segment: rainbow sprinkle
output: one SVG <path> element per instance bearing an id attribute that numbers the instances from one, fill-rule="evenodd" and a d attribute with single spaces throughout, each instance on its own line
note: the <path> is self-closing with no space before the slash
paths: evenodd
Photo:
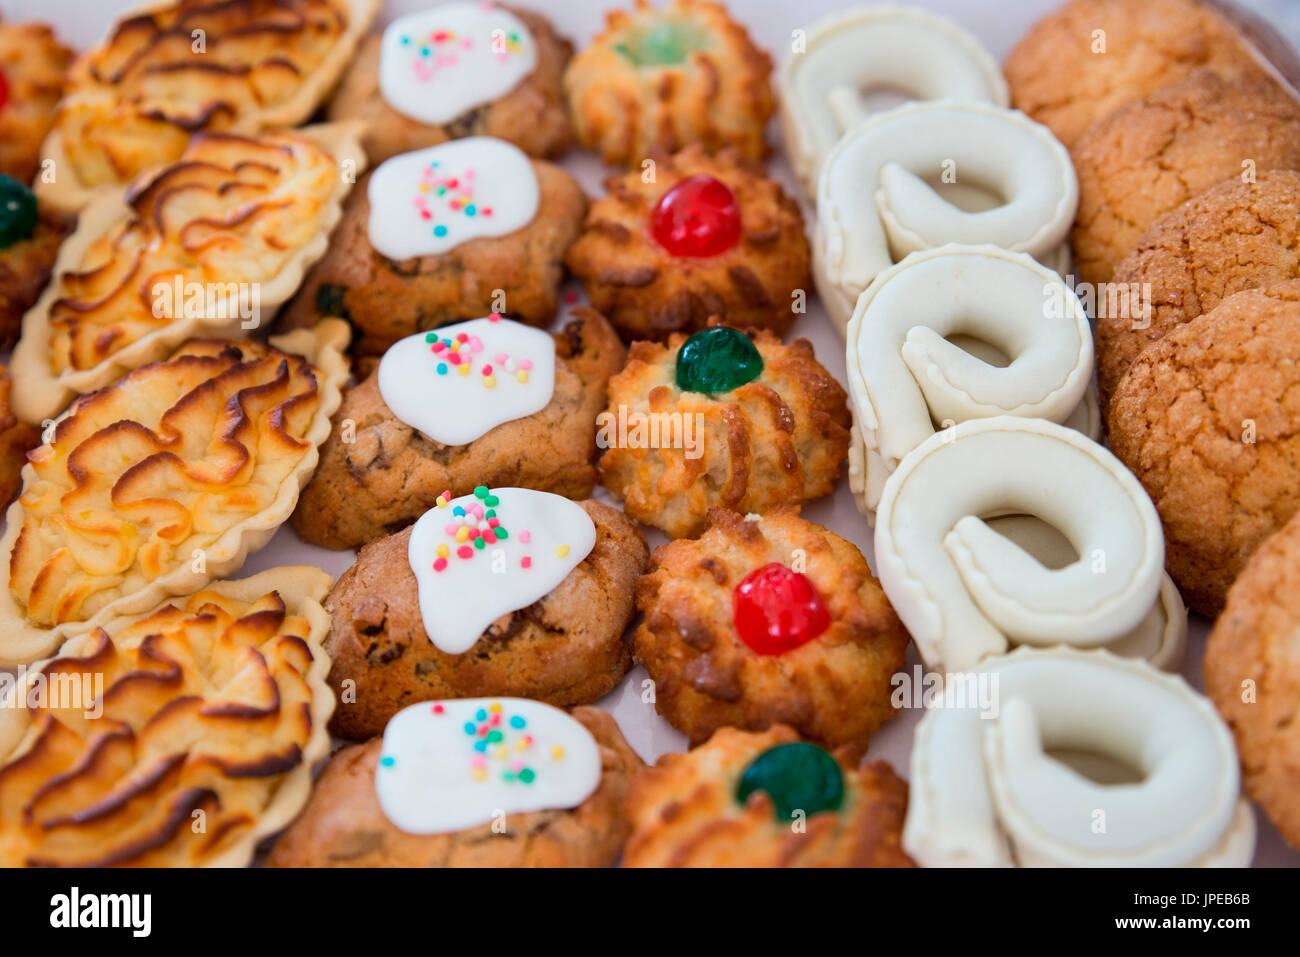
<path id="1" fill-rule="evenodd" d="M 493 215 L 493 207 L 480 205 L 475 199 L 475 171 L 469 167 L 456 176 L 444 174 L 439 161 L 432 161 L 422 170 L 412 202 L 421 220 L 434 221 L 434 210 L 430 208 L 430 198 L 442 202 L 447 211 L 471 218 L 478 216 L 489 217 Z M 431 227 L 434 237 L 442 238 L 448 235 L 449 229 L 445 223 L 440 222 Z"/>
<path id="2" fill-rule="evenodd" d="M 472 369 L 476 357 L 484 351 L 484 345 L 478 337 L 461 333 L 452 338 L 443 337 L 435 332 L 428 332 L 424 337 L 435 359 L 435 370 L 438 375 L 448 375 L 454 367 L 458 376 L 467 377 Z M 494 389 L 498 382 L 498 372 L 512 376 L 520 384 L 528 384 L 533 363 L 530 358 L 516 358 L 505 352 L 498 352 L 480 366 L 478 379 L 484 388 Z M 500 314 L 494 313 L 488 317 L 489 321 L 495 323 L 500 321 Z"/>
<path id="3" fill-rule="evenodd" d="M 471 739 L 471 753 L 469 759 L 471 779 L 485 781 L 495 776 L 506 782 L 520 782 L 526 785 L 532 784 L 537 778 L 537 771 L 527 763 L 529 754 L 535 753 L 536 740 L 527 730 L 527 720 L 521 715 L 508 715 L 500 702 L 493 702 L 486 708 L 478 708 L 472 721 L 466 721 L 462 727 L 467 738 Z M 550 748 L 551 760 L 562 760 L 564 753 L 559 745 Z"/>

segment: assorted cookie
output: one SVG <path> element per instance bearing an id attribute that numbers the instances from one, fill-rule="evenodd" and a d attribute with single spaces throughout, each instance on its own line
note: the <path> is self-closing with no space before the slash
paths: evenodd
<path id="1" fill-rule="evenodd" d="M 23 185 L 30 185 L 40 170 L 41 145 L 55 121 L 56 109 L 63 92 L 64 76 L 74 52 L 61 43 L 52 27 L 41 23 L 13 23 L 0 20 L 0 175 L 9 177 Z"/>
<path id="2" fill-rule="evenodd" d="M 7 507 L 18 494 L 22 487 L 21 471 L 27 462 L 27 452 L 40 444 L 39 435 L 33 427 L 18 420 L 13 413 L 9 402 L 12 386 L 7 371 L 0 365 L 0 507 Z"/>
<path id="3" fill-rule="evenodd" d="M 71 229 L 70 221 L 47 215 L 30 189 L 11 177 L 0 173 L 0 347 L 10 347 L 19 338 L 24 314 L 36 303 L 49 280 L 56 261 L 60 245 Z"/>

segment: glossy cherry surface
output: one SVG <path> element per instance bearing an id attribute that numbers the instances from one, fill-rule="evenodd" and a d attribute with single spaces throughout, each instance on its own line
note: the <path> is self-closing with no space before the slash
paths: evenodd
<path id="1" fill-rule="evenodd" d="M 779 563 L 770 563 L 748 574 L 736 587 L 733 594 L 733 618 L 737 633 L 747 646 L 759 654 L 772 655 L 786 653 L 818 637 L 829 627 L 830 619 L 821 597 L 808 577 Z"/>
<path id="2" fill-rule="evenodd" d="M 741 237 L 741 220 L 739 206 L 730 188 L 715 178 L 703 175 L 695 175 L 681 181 L 664 194 L 654 208 L 651 221 L 652 233 L 657 242 L 674 256 L 704 258 L 716 256 L 734 247 Z"/>
<path id="3" fill-rule="evenodd" d="M 718 326 L 696 332 L 679 349 L 675 367 L 675 381 L 681 390 L 711 394 L 731 391 L 757 378 L 763 371 L 763 359 L 751 340 L 743 333 L 730 327 Z"/>
<path id="4" fill-rule="evenodd" d="M 743 773 L 737 789 L 737 801 L 743 805 L 754 792 L 766 792 L 773 802 L 777 821 L 791 821 L 799 811 L 808 816 L 827 810 L 836 810 L 842 805 L 844 789 L 842 771 L 833 757 L 820 747 L 806 742 L 794 742 L 770 748 L 754 759 Z"/>

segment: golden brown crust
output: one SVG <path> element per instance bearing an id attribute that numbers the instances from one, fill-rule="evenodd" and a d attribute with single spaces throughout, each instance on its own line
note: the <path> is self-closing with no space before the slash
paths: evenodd
<path id="1" fill-rule="evenodd" d="M 598 709 L 578 706 L 572 713 L 595 737 L 603 763 L 599 788 L 577 808 L 512 814 L 506 833 L 494 833 L 491 823 L 447 834 L 415 835 L 401 831 L 386 818 L 375 795 L 374 776 L 383 738 L 344 748 L 333 756 L 318 780 L 311 801 L 296 822 L 277 841 L 266 863 L 271 867 L 604 867 L 615 863 L 629 829 L 621 807 L 630 777 L 644 765 L 628 745 L 613 718 Z"/>
<path id="2" fill-rule="evenodd" d="M 62 94 L 64 74 L 73 56 L 72 50 L 62 44 L 49 26 L 39 23 L 0 23 L 0 74 L 8 90 L 7 100 L 0 106 L 0 172 L 26 185 L 31 183 L 39 169 L 41 144 L 54 122 L 56 106 Z"/>
<path id="3" fill-rule="evenodd" d="M 540 328 L 554 320 L 565 252 L 577 237 L 587 208 L 585 195 L 571 175 L 551 163 L 533 161 L 541 192 L 537 214 L 527 226 L 505 236 L 472 239 L 442 254 L 395 261 L 379 254 L 370 244 L 367 225 L 370 212 L 366 177 L 353 189 L 325 257 L 313 269 L 280 320 L 280 328 L 311 327 L 323 318 L 336 316 L 347 319 L 357 332 L 352 351 L 361 355 L 379 355 L 400 338 L 460 320 L 483 317 L 494 311 Z M 505 310 L 497 310 L 503 293 Z"/>
<path id="4" fill-rule="evenodd" d="M 1294 518 L 1259 547 L 1228 593 L 1227 603 L 1210 636 L 1204 660 L 1205 690 L 1233 731 L 1241 759 L 1244 787 L 1291 846 L 1300 850 L 1300 727 L 1293 719 L 1300 696 L 1300 518 Z"/>
<path id="5" fill-rule="evenodd" d="M 1142 233 L 1158 218 L 1203 191 L 1231 177 L 1277 169 L 1300 169 L 1300 105 L 1270 80 L 1250 80 L 1233 83 L 1202 70 L 1125 107 L 1094 124 L 1071 150 L 1080 187 L 1079 207 L 1071 238 L 1081 279 L 1092 284 L 1110 281 L 1116 265 L 1136 246 Z"/>
<path id="6" fill-rule="evenodd" d="M 1050 128 L 1059 140 L 1072 147 L 1092 124 L 1137 99 L 1205 67 L 1230 80 L 1265 76 L 1262 69 L 1231 24 L 1199 0 L 1072 0 L 1035 23 L 1007 57 L 1004 66 L 1014 106 Z M 1104 38 L 1104 50 L 1097 49 Z"/>
<path id="7" fill-rule="evenodd" d="M 606 180 L 607 195 L 592 204 L 581 235 L 566 257 L 568 267 L 582 283 L 592 302 L 627 338 L 660 339 L 675 331 L 698 331 L 714 314 L 732 326 L 764 328 L 783 336 L 796 318 L 793 293 L 810 288 L 810 256 L 798 203 L 756 165 L 729 149 L 711 157 L 696 143 L 671 157 L 656 155 L 653 181 L 646 183 L 640 170 Z M 697 174 L 718 179 L 730 188 L 740 209 L 743 236 L 734 248 L 709 258 L 683 258 L 672 255 L 653 238 L 649 224 L 659 199 L 679 182 Z"/>
<path id="8" fill-rule="evenodd" d="M 646 617 L 634 636 L 633 653 L 655 682 L 656 710 L 697 745 L 723 726 L 760 731 L 774 724 L 790 725 L 803 737 L 831 749 L 848 744 L 865 750 L 868 736 L 895 713 L 890 701 L 892 676 L 904 666 L 908 636 L 858 549 L 832 532 L 799 518 L 795 506 L 770 511 L 756 522 L 721 508 L 709 512 L 710 528 L 697 540 L 681 539 L 655 548 L 649 571 L 638 584 L 637 604 Z M 830 617 L 830 627 L 813 641 L 780 655 L 758 655 L 740 639 L 733 623 L 733 591 L 746 575 L 772 562 L 788 566 L 797 561 L 816 588 Z"/>
<path id="9" fill-rule="evenodd" d="M 0 250 L 0 348 L 6 348 L 12 345 L 20 335 L 23 315 L 35 304 L 48 283 L 60 245 L 71 230 L 71 224 L 59 218 L 41 215 L 30 237 Z"/>
<path id="10" fill-rule="evenodd" d="M 1300 280 L 1290 280 L 1265 290 L 1241 292 L 1224 300 L 1217 308 L 1179 327 L 1146 350 L 1130 368 L 1113 395 L 1109 416 L 1111 449 L 1139 478 L 1159 510 L 1165 531 L 1167 568 L 1190 608 L 1213 617 L 1222 607 L 1225 594 L 1253 551 L 1300 508 Z"/>
<path id="11" fill-rule="evenodd" d="M 1253 184 L 1234 177 L 1200 194 L 1152 224 L 1115 272 L 1114 284 L 1140 289 L 1149 284 L 1150 321 L 1099 314 L 1096 327 L 1099 387 L 1104 404 L 1130 365 L 1147 346 L 1215 306 L 1232 294 L 1252 288 L 1262 288 L 1300 276 L 1300 171 L 1278 170 L 1261 173 Z"/>
<path id="12" fill-rule="evenodd" d="M 355 547 L 406 526 L 430 508 L 442 492 L 449 489 L 454 497 L 470 493 L 477 485 L 523 487 L 560 494 L 576 500 L 590 496 L 598 476 L 592 462 L 596 449 L 594 420 L 606 403 L 608 379 L 623 366 L 626 351 L 610 326 L 592 310 L 578 309 L 563 331 L 555 335 L 557 352 L 555 388 L 551 402 L 538 413 L 500 425 L 467 445 L 451 447 L 434 442 L 396 417 L 381 399 L 375 371 L 345 395 L 329 438 L 321 449 L 321 461 L 292 519 L 302 539 L 331 549 Z"/>
<path id="13" fill-rule="evenodd" d="M 571 144 L 573 133 L 563 93 L 562 74 L 572 55 L 572 43 L 557 34 L 548 19 L 533 11 L 502 5 L 525 24 L 536 42 L 537 67 L 516 87 L 500 99 L 472 109 L 444 125 L 427 125 L 402 114 L 390 107 L 379 90 L 378 73 L 381 39 L 377 34 L 364 40 L 328 107 L 329 120 L 363 119 L 368 125 L 362 142 L 369 160 L 375 165 L 397 154 L 437 145 L 452 139 L 481 135 L 509 141 L 533 157 L 554 158 L 563 155 Z"/>
<path id="14" fill-rule="evenodd" d="M 0 507 L 6 507 L 18 494 L 22 486 L 21 470 L 27 461 L 26 453 L 39 444 L 39 436 L 35 429 L 17 419 L 10 408 L 9 399 L 12 384 L 3 366 L 0 366 Z"/>
<path id="15" fill-rule="evenodd" d="M 731 19 L 723 5 L 699 0 L 677 0 L 657 10 L 644 0 L 636 0 L 635 9 L 609 11 L 605 28 L 570 64 L 563 79 L 579 140 L 585 146 L 600 151 L 607 163 L 634 167 L 654 150 L 672 152 L 692 143 L 713 151 L 731 145 L 751 159 L 762 159 L 768 152 L 763 133 L 774 108 L 770 83 L 771 57 L 753 45 L 745 28 Z M 676 41 L 691 50 L 682 63 L 637 65 L 627 51 L 635 51 L 649 33 L 672 30 Z"/>
<path id="16" fill-rule="evenodd" d="M 614 421 L 622 414 L 680 414 L 682 423 L 700 421 L 696 433 L 699 455 L 691 457 L 689 447 L 637 448 L 612 440 L 600 461 L 601 483 L 623 499 L 625 512 L 639 521 L 662 529 L 674 538 L 696 535 L 704 529 L 709 508 L 719 506 L 741 512 L 761 512 L 782 504 L 797 504 L 832 493 L 846 459 L 849 439 L 846 391 L 816 360 L 811 343 L 801 338 L 784 345 L 768 331 L 748 332 L 764 363 L 758 378 L 732 391 L 715 396 L 678 390 L 675 377 L 676 355 L 688 336 L 675 333 L 666 344 L 638 342 L 631 344 L 627 366 L 610 380 L 608 414 Z"/>
<path id="17" fill-rule="evenodd" d="M 649 559 L 648 547 L 639 528 L 614 508 L 589 500 L 580 503 L 596 524 L 597 539 L 593 550 L 557 588 L 534 604 L 497 619 L 471 649 L 462 655 L 446 654 L 431 643 L 423 627 L 416 580 L 407 556 L 410 528 L 362 547 L 355 565 L 340 577 L 325 604 L 334 622 L 327 646 L 333 665 L 328 679 L 342 699 L 330 728 L 336 735 L 356 740 L 380 733 L 391 716 L 414 702 L 447 698 L 503 696 L 534 698 L 561 707 L 592 703 L 612 690 L 631 666 L 630 652 L 621 635 L 633 616 L 635 583 Z"/>
<path id="18" fill-rule="evenodd" d="M 758 734 L 723 727 L 705 744 L 685 754 L 668 754 L 633 778 L 625 806 L 633 831 L 624 850 L 623 867 L 914 867 L 900 845 L 907 803 L 907 786 L 886 763 L 864 761 L 856 767 L 847 751 L 835 754 L 844 776 L 845 797 L 841 809 L 809 815 L 802 830 L 776 819 L 771 799 L 763 792 L 755 792 L 743 806 L 735 800 L 740 777 L 753 759 L 772 747 L 800 740 L 789 727 L 777 726 Z"/>

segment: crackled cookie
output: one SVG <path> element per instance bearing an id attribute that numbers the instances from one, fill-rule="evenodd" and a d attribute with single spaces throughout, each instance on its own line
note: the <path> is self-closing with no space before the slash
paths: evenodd
<path id="1" fill-rule="evenodd" d="M 1264 811 L 1291 846 L 1300 849 L 1300 812 L 1295 799 L 1300 787 L 1300 729 L 1293 720 L 1299 684 L 1297 642 L 1300 637 L 1300 518 L 1294 518 L 1269 538 L 1255 552 L 1228 592 L 1226 605 L 1210 635 L 1203 664 L 1206 692 L 1234 732 L 1246 792 Z"/>
<path id="2" fill-rule="evenodd" d="M 1228 79 L 1263 78 L 1265 74 L 1244 36 L 1211 5 L 1200 0 L 1072 0 L 1037 22 L 1012 50 L 1004 64 L 1014 106 L 1052 129 L 1061 141 L 1072 147 L 1091 125 L 1128 104 L 1201 68 L 1208 69 Z"/>
<path id="3" fill-rule="evenodd" d="M 338 735 L 359 740 L 377 733 L 398 710 L 415 701 L 506 694 L 537 698 L 562 707 L 592 703 L 613 689 L 632 664 L 622 634 L 634 613 L 634 586 L 649 557 L 641 529 L 614 508 L 589 500 L 579 503 L 548 493 L 516 488 L 489 489 L 483 485 L 467 496 L 442 500 L 410 528 L 362 547 L 355 565 L 342 575 L 325 603 L 334 623 L 327 647 L 333 661 L 330 682 L 342 699 L 331 728 Z"/>
<path id="4" fill-rule="evenodd" d="M 62 44 L 49 26 L 39 23 L 0 23 L 0 175 L 9 176 L 23 184 L 30 184 L 38 173 L 41 145 L 54 121 L 57 104 L 62 94 L 64 73 L 73 56 L 72 51 Z"/>
<path id="5" fill-rule="evenodd" d="M 657 157 L 654 176 L 647 180 L 640 171 L 606 179 L 607 195 L 593 203 L 579 238 L 569 250 L 565 263 L 582 283 L 592 303 L 628 338 L 662 339 L 672 332 L 700 330 L 715 315 L 732 326 L 762 328 L 783 335 L 794 321 L 806 297 L 809 280 L 809 253 L 798 204 L 774 181 L 766 178 L 761 168 L 728 149 L 713 157 L 694 144 L 671 158 Z"/>
<path id="6" fill-rule="evenodd" d="M 715 326 L 692 335 L 674 334 L 666 344 L 638 342 L 631 345 L 627 366 L 609 381 L 609 405 L 598 421 L 597 444 L 606 449 L 600 460 L 601 483 L 622 499 L 625 513 L 641 522 L 663 529 L 672 539 L 696 535 L 704 529 L 708 512 L 715 505 L 741 512 L 761 512 L 782 504 L 799 504 L 831 493 L 842 469 L 848 445 L 849 417 L 844 390 L 816 360 L 810 343 L 802 338 L 785 345 L 767 331 L 743 333 L 726 326 Z"/>
<path id="7" fill-rule="evenodd" d="M 1232 736 L 1209 702 L 1177 676 L 1164 674 L 1142 661 L 1093 650 L 1027 648 L 982 662 L 980 672 L 959 676 L 969 687 L 953 689 L 953 704 L 927 708 L 917 730 L 911 754 L 910 797 L 902 845 L 919 865 L 930 867 L 1246 867 L 1252 860 L 1256 837 L 1254 817 L 1241 792 Z M 988 710 L 969 704 L 975 682 L 995 690 Z"/>
<path id="8" fill-rule="evenodd" d="M 358 185 L 348 203 L 328 252 L 308 277 L 282 319 L 282 328 L 305 327 L 331 315 L 347 318 L 357 332 L 353 351 L 360 355 L 379 355 L 400 338 L 453 322 L 497 312 L 536 326 L 547 326 L 555 317 L 565 252 L 578 236 L 587 201 L 577 182 L 559 166 L 531 159 L 512 144 L 486 137 L 469 137 L 389 159 Z"/>
<path id="9" fill-rule="evenodd" d="M 1079 181 L 1079 208 L 1071 237 L 1079 276 L 1090 285 L 1111 281 L 1116 266 L 1137 246 L 1143 232 L 1159 217 L 1233 175 L 1246 180 L 1271 169 L 1300 169 L 1300 105 L 1269 79 L 1231 82 L 1213 73 L 1202 70 L 1125 107 L 1097 122 L 1071 151 Z"/>
<path id="10" fill-rule="evenodd" d="M 52 651 L 71 630 L 97 625 L 110 616 L 141 612 L 171 595 L 191 593 L 239 568 L 247 555 L 263 546 L 293 511 L 300 489 L 317 462 L 317 447 L 325 438 L 348 370 L 341 351 L 347 337 L 344 324 L 334 320 L 312 333 L 301 331 L 265 344 L 254 340 L 192 339 L 169 358 L 141 367 L 113 385 L 76 401 L 44 434 L 45 443 L 29 454 L 31 472 L 22 494 L 9 508 L 0 556 L 5 587 L 0 594 L 0 663 L 28 662 Z"/>
<path id="11" fill-rule="evenodd" d="M 846 744 L 865 749 L 869 735 L 893 715 L 890 679 L 903 668 L 908 637 L 858 549 L 824 528 L 799 518 L 795 506 L 784 506 L 765 514 L 745 516 L 720 508 L 709 513 L 710 526 L 698 540 L 680 539 L 656 548 L 649 570 L 638 585 L 637 604 L 646 617 L 633 638 L 633 653 L 655 682 L 655 704 L 659 713 L 697 745 L 723 726 L 759 731 L 777 724 L 789 725 L 804 738 L 832 749 Z"/>
<path id="12" fill-rule="evenodd" d="M 1261 173 L 1253 183 L 1234 177 L 1207 190 L 1154 222 L 1116 269 L 1112 285 L 1131 290 L 1144 301 L 1142 311 L 1111 315 L 1098 309 L 1097 326 L 1098 381 L 1105 402 L 1131 364 L 1147 346 L 1212 308 L 1234 293 L 1300 277 L 1300 171 L 1278 170 Z"/>
<path id="13" fill-rule="evenodd" d="M 329 120 L 363 120 L 368 124 L 362 143 L 371 162 L 378 163 L 400 153 L 437 145 L 452 139 L 480 135 L 506 140 L 534 157 L 557 157 L 567 150 L 573 135 L 560 79 L 573 51 L 570 42 L 559 36 L 546 18 L 532 11 L 488 3 L 460 2 L 441 4 L 394 19 L 380 36 L 366 37 L 328 106 Z"/>
<path id="14" fill-rule="evenodd" d="M 1175 329 L 1140 355 L 1117 386 L 1108 410 L 1111 449 L 1138 477 L 1154 501 L 1164 526 L 1168 569 L 1190 607 L 1210 617 L 1220 612 L 1227 590 L 1255 549 L 1300 508 L 1300 280 L 1289 280 L 1263 290 L 1245 291 L 1229 297 L 1214 309 Z"/>
<path id="15" fill-rule="evenodd" d="M 596 418 L 605 407 L 609 377 L 622 368 L 626 351 L 608 323 L 591 310 L 577 309 L 562 331 L 553 335 L 494 315 L 403 339 L 388 350 L 375 371 L 346 394 L 321 453 L 321 463 L 304 491 L 293 523 L 303 540 L 330 548 L 354 547 L 402 528 L 434 506 L 440 494 L 465 495 L 479 484 L 526 487 L 579 499 L 589 496 L 595 486 Z"/>
<path id="16" fill-rule="evenodd" d="M 302 281 L 304 270 L 323 254 L 351 184 L 343 168 L 364 163 L 353 126 L 324 126 L 249 137 L 218 133 L 195 136 L 177 162 L 136 180 L 128 189 L 103 195 L 81 213 L 75 233 L 60 247 L 52 281 L 23 321 L 23 334 L 13 358 L 15 412 L 27 421 L 40 422 L 59 413 L 74 395 L 92 393 L 134 368 L 167 357 L 180 343 L 196 335 L 226 336 L 261 327 Z"/>
<path id="17" fill-rule="evenodd" d="M 842 749 L 833 756 L 814 744 L 802 741 L 792 729 L 780 725 L 758 733 L 723 727 L 708 742 L 685 754 L 668 754 L 633 778 L 626 804 L 632 831 L 622 858 L 624 867 L 914 867 L 901 846 L 901 832 L 908 799 L 908 785 L 883 761 L 856 763 L 852 749 Z"/>
<path id="18" fill-rule="evenodd" d="M 331 578 L 318 569 L 302 566 L 274 569 L 246 579 L 217 582 L 189 597 L 171 600 L 148 611 L 115 618 L 71 637 L 54 658 L 24 672 L 9 685 L 0 717 L 0 858 L 2 866 L 247 866 L 259 841 L 286 826 L 309 799 L 312 766 L 330 750 L 327 722 L 335 700 L 324 679 L 329 664 L 320 644 L 329 621 L 319 603 Z"/>
<path id="19" fill-rule="evenodd" d="M 23 316 L 37 300 L 48 282 L 61 242 L 71 229 L 71 224 L 61 218 L 45 215 L 32 192 L 18 181 L 0 173 L 0 348 L 11 346 L 19 337 Z"/>
<path id="20" fill-rule="evenodd" d="M 316 783 L 312 799 L 298 820 L 278 839 L 266 863 L 272 867 L 608 867 L 615 862 L 629 830 L 622 807 L 629 780 L 643 765 L 610 715 L 593 707 L 578 707 L 569 715 L 541 702 L 512 698 L 477 698 L 424 703 L 406 708 L 391 719 L 381 738 L 342 749 L 333 756 Z"/>
<path id="21" fill-rule="evenodd" d="M 100 43 L 76 59 L 69 70 L 55 125 L 42 150 L 42 161 L 52 163 L 56 176 L 37 179 L 37 194 L 51 209 L 69 213 L 82 209 L 102 188 L 125 185 L 145 169 L 179 160 L 193 133 L 222 132 L 255 135 L 271 129 L 295 127 L 308 119 L 332 89 L 377 12 L 378 0 L 169 0 L 150 0 L 116 23 Z"/>
<path id="22" fill-rule="evenodd" d="M 20 421 L 13 415 L 9 402 L 12 385 L 4 367 L 0 365 L 0 507 L 6 507 L 18 494 L 22 486 L 21 471 L 27 460 L 26 453 L 40 443 L 36 430 L 29 425 Z"/>
<path id="23" fill-rule="evenodd" d="M 753 44 L 746 29 L 728 16 L 725 6 L 705 0 L 675 0 L 658 10 L 644 0 L 637 0 L 634 9 L 608 12 L 605 29 L 574 57 L 564 74 L 564 85 L 580 144 L 599 151 L 607 163 L 637 168 L 655 149 L 670 153 L 693 143 L 711 151 L 731 146 L 748 159 L 761 159 L 768 153 L 763 132 L 774 107 L 769 81 L 772 59 Z"/>

